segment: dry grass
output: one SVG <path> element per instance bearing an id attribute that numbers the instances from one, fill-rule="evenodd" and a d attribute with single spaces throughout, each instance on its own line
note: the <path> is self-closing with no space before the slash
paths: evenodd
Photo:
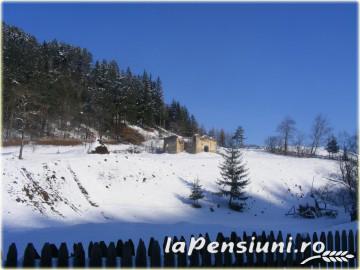
<path id="1" fill-rule="evenodd" d="M 125 127 L 120 130 L 120 136 L 122 141 L 125 142 L 131 143 L 136 145 L 140 145 L 141 143 L 145 141 L 145 140 L 144 136 L 140 134 L 140 133 L 133 129 L 128 127 Z"/>
<path id="2" fill-rule="evenodd" d="M 153 128 L 147 127 L 143 127 L 144 130 L 149 132 L 153 132 L 156 130 Z"/>
<path id="3" fill-rule="evenodd" d="M 82 141 L 78 139 L 70 139 L 52 138 L 43 138 L 35 141 L 34 143 L 38 145 L 46 145 L 65 146 L 73 146 L 82 144 Z"/>
<path id="4" fill-rule="evenodd" d="M 2 141 L 2 147 L 15 146 L 20 146 L 21 144 L 21 139 L 8 139 L 10 140 Z M 26 139 L 24 142 L 24 145 L 29 143 L 28 139 L 27 141 Z"/>
<path id="5" fill-rule="evenodd" d="M 114 145 L 119 144 L 119 141 L 112 139 L 107 139 L 102 141 L 104 142 L 102 143 L 107 144 Z"/>

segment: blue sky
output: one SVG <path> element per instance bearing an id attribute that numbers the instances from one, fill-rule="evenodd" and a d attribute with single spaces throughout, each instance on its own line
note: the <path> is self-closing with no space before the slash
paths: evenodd
<path id="1" fill-rule="evenodd" d="M 231 131 L 239 125 L 244 127 L 249 143 L 262 144 L 266 136 L 274 134 L 278 123 L 287 115 L 295 119 L 300 130 L 308 134 L 315 114 L 323 113 L 329 120 L 336 133 L 345 130 L 353 134 L 357 127 L 357 5 L 351 3 L 333 4 L 245 4 L 129 4 L 123 3 L 101 4 L 3 4 L 3 18 L 6 23 L 17 26 L 37 37 L 39 41 L 55 39 L 86 48 L 91 51 L 95 59 L 115 59 L 123 69 L 129 66 L 134 71 L 140 73 L 145 69 L 155 76 L 159 75 L 163 82 L 166 102 L 174 98 L 186 105 L 189 109 L 206 128 L 216 127 Z"/>

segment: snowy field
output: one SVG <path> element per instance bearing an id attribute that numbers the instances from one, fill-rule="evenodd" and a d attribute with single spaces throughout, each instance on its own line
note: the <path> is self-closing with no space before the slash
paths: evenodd
<path id="1" fill-rule="evenodd" d="M 59 243 L 65 241 L 69 244 L 80 241 L 84 243 L 100 240 L 111 241 L 142 238 L 147 241 L 151 236 L 161 239 L 166 235 L 188 235 L 209 232 L 211 237 L 220 231 L 224 233 L 248 231 L 260 231 L 307 232 L 356 228 L 356 223 L 349 223 L 349 215 L 341 208 L 330 207 L 338 210 L 339 214 L 337 218 L 302 219 L 285 215 L 291 207 L 313 201 L 309 196 L 310 186 L 319 187 L 328 183 L 326 177 L 337 170 L 337 162 L 324 159 L 288 157 L 266 153 L 261 150 L 244 150 L 244 159 L 247 165 L 251 182 L 247 189 L 250 197 L 247 202 L 248 208 L 242 213 L 232 211 L 227 208 L 227 200 L 213 194 L 217 189 L 216 181 L 220 176 L 218 167 L 222 159 L 219 154 L 211 153 L 189 154 L 154 154 L 148 153 L 132 154 L 125 151 L 129 145 L 109 145 L 110 155 L 87 154 L 88 147 L 84 146 L 63 147 L 51 146 L 26 146 L 24 150 L 24 160 L 17 160 L 18 147 L 6 147 L 2 149 L 2 192 L 3 238 L 5 249 L 12 242 L 16 242 L 20 250 L 29 242 L 33 242 L 38 248 L 45 242 Z M 194 209 L 188 199 L 190 191 L 190 183 L 198 177 L 205 191 L 205 198 L 201 201 L 202 209 Z"/>

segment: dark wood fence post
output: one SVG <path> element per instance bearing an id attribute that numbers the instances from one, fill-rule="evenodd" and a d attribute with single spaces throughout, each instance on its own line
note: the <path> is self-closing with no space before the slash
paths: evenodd
<path id="1" fill-rule="evenodd" d="M 287 234 L 286 239 L 284 250 L 285 253 L 286 251 L 286 256 L 285 260 L 286 262 L 286 266 L 289 267 L 294 265 L 294 259 L 293 254 L 294 246 L 294 242 L 292 238 L 291 234 Z M 287 252 L 288 247 L 289 243 L 290 243 L 291 247 L 291 248 L 290 252 Z M 291 241 L 290 241 L 290 237 L 291 237 Z"/>
<path id="2" fill-rule="evenodd" d="M 37 256 L 36 255 L 37 253 L 32 243 L 29 243 L 26 247 L 24 252 L 23 267 L 26 268 L 35 267 L 35 260 Z"/>
<path id="3" fill-rule="evenodd" d="M 220 253 L 220 249 L 216 254 L 215 252 L 215 267 L 222 267 L 223 265 L 223 255 L 221 251 Z M 216 240 L 220 245 L 219 244 L 219 248 L 221 248 L 221 246 L 224 240 L 224 237 L 222 233 L 218 233 Z"/>
<path id="4" fill-rule="evenodd" d="M 284 257 L 283 253 L 279 252 L 279 250 L 278 250 L 275 255 L 276 259 L 276 265 L 279 266 L 283 266 L 284 264 L 284 260 L 283 262 Z M 283 242 L 283 238 L 281 230 L 280 232 L 279 230 L 278 235 L 276 241 L 277 245 L 278 244 Z"/>
<path id="5" fill-rule="evenodd" d="M 345 230 L 343 230 L 342 233 L 341 238 L 342 246 L 340 250 L 336 250 L 338 251 L 342 250 L 343 251 L 348 250 L 348 241 L 347 243 L 348 239 L 347 234 Z M 348 263 L 346 262 L 342 262 L 342 267 L 344 268 L 348 268 Z"/>
<path id="6" fill-rule="evenodd" d="M 168 237 L 166 236 L 164 240 L 163 249 L 163 258 L 164 256 L 163 262 L 163 266 L 166 267 L 175 267 L 175 255 L 170 247 L 169 252 L 165 252 L 166 242 Z M 171 241 L 171 245 L 174 241 L 174 237 Z"/>
<path id="7" fill-rule="evenodd" d="M 319 241 L 319 239 L 316 232 L 314 232 L 313 234 L 312 241 L 313 246 L 314 244 L 315 243 Z M 316 259 L 312 261 L 313 268 L 319 268 L 320 264 L 318 259 Z"/>
<path id="8" fill-rule="evenodd" d="M 10 267 L 14 268 L 17 267 L 17 249 L 15 243 L 12 243 L 9 247 L 6 260 L 5 267 Z"/>
<path id="9" fill-rule="evenodd" d="M 154 268 L 162 266 L 161 265 L 161 257 L 160 246 L 158 241 L 154 240 L 152 246 L 151 244 L 150 257 L 150 267 L 154 267 Z"/>
<path id="10" fill-rule="evenodd" d="M 257 253 L 257 265 L 262 267 L 266 265 L 265 263 L 265 259 L 266 253 L 263 252 Z M 264 247 L 267 240 L 266 233 L 263 231 L 261 235 L 261 236 L 258 237 L 258 242 L 262 243 L 261 244 L 261 247 Z"/>
<path id="11" fill-rule="evenodd" d="M 93 247 L 93 243 L 91 240 L 88 246 L 88 258 L 91 258 L 91 251 Z"/>
<path id="12" fill-rule="evenodd" d="M 312 250 L 311 246 L 310 246 L 306 248 L 303 255 L 303 258 L 308 258 L 312 256 Z M 309 234 L 306 234 L 306 235 L 305 239 L 302 240 L 308 243 L 311 243 L 311 239 Z M 310 264 L 306 264 L 308 265 L 303 265 L 303 267 L 310 267 Z"/>
<path id="13" fill-rule="evenodd" d="M 359 267 L 359 263 L 358 250 L 358 230 L 356 230 L 355 239 L 355 254 L 352 255 L 354 255 L 356 259 L 355 264 L 355 266 Z"/>
<path id="14" fill-rule="evenodd" d="M 266 265 L 270 267 L 275 267 L 276 265 L 274 259 L 274 254 L 275 253 L 271 252 L 272 245 L 275 240 L 274 232 L 272 231 L 270 231 L 270 233 L 268 237 L 269 247 L 269 251 L 266 255 Z"/>
<path id="15" fill-rule="evenodd" d="M 187 250 L 185 246 L 185 253 L 178 253 L 177 256 L 177 266 L 180 267 L 187 267 Z M 185 239 L 183 236 L 181 237 L 179 242 L 183 242 L 186 243 Z"/>
<path id="16" fill-rule="evenodd" d="M 332 251 L 334 250 L 334 240 L 333 235 L 331 231 L 329 231 L 327 235 L 326 243 L 327 247 L 327 250 Z M 334 262 L 329 262 L 328 264 L 328 268 L 335 268 L 335 266 Z"/>
<path id="17" fill-rule="evenodd" d="M 253 266 L 254 264 L 253 258 L 253 254 L 249 252 L 249 249 L 247 249 L 246 254 L 246 265 L 249 266 Z M 247 246 L 248 248 L 252 239 L 252 237 L 250 236 L 246 236 L 245 234 L 246 238 L 242 240 L 244 240 L 247 244 Z"/>
<path id="18" fill-rule="evenodd" d="M 336 231 L 335 234 L 335 249 L 336 251 L 340 251 L 341 249 L 341 244 L 340 235 L 339 231 Z M 336 267 L 337 269 L 341 267 L 341 266 L 340 262 L 336 262 Z"/>
<path id="19" fill-rule="evenodd" d="M 204 267 L 210 267 L 212 265 L 211 258 L 211 253 L 209 252 L 208 251 L 206 247 L 211 241 L 208 233 L 206 233 L 205 236 L 205 247 L 202 251 L 201 255 L 202 265 Z"/>
<path id="20" fill-rule="evenodd" d="M 99 244 L 99 245 L 101 252 L 101 257 L 106 258 L 107 256 L 107 246 L 105 242 L 104 241 L 100 241 Z"/>
<path id="21" fill-rule="evenodd" d="M 301 266 L 300 264 L 302 260 L 302 253 L 300 251 L 302 243 L 302 238 L 300 234 L 299 233 L 296 235 L 295 242 L 295 250 L 297 250 L 297 252 L 295 252 L 295 260 L 293 265 L 296 267 L 300 267 Z"/>
<path id="22" fill-rule="evenodd" d="M 95 242 L 92 246 L 90 255 L 91 254 L 89 262 L 89 267 L 95 267 L 97 268 L 102 267 L 102 256 L 101 249 L 99 245 L 99 243 Z"/>
<path id="23" fill-rule="evenodd" d="M 232 253 L 229 252 L 229 248 L 228 247 L 224 253 L 223 252 L 224 260 L 224 267 L 231 267 L 233 263 L 232 260 Z M 230 238 L 226 237 L 223 242 L 228 244 L 230 242 Z"/>
<path id="24" fill-rule="evenodd" d="M 66 243 L 62 242 L 64 243 L 61 243 L 58 253 L 58 267 L 65 268 L 69 266 L 69 254 L 68 249 Z"/>
<path id="25" fill-rule="evenodd" d="M 131 255 L 134 256 L 135 256 L 135 247 L 133 242 L 130 238 L 128 241 L 131 251 Z"/>
<path id="26" fill-rule="evenodd" d="M 115 244 L 114 242 L 110 242 L 109 246 L 107 248 L 106 266 L 106 267 L 111 268 L 117 267 L 116 266 L 116 249 Z"/>
<path id="27" fill-rule="evenodd" d="M 193 250 L 192 254 L 189 257 L 189 266 L 192 267 L 198 267 L 200 266 L 199 251 L 197 250 Z"/>
<path id="28" fill-rule="evenodd" d="M 122 240 L 118 240 L 116 246 L 116 253 L 117 257 L 122 257 L 122 252 L 123 244 Z"/>
<path id="29" fill-rule="evenodd" d="M 45 243 L 41 251 L 40 266 L 40 267 L 51 268 L 52 266 L 52 260 L 50 244 L 49 243 Z"/>
<path id="30" fill-rule="evenodd" d="M 147 250 L 148 254 L 149 258 L 151 255 L 152 246 L 153 242 L 155 239 L 152 237 L 151 236 L 148 246 L 148 252 Z"/>
<path id="31" fill-rule="evenodd" d="M 351 231 L 350 229 L 348 237 L 350 239 L 348 240 L 349 246 L 348 250 L 350 254 L 354 255 L 356 258 L 355 247 L 354 235 L 352 229 Z M 349 266 L 350 268 L 354 268 L 355 266 L 355 258 L 351 259 L 349 259 Z"/>
<path id="32" fill-rule="evenodd" d="M 58 250 L 55 244 L 50 244 L 51 254 L 53 258 L 57 258 L 58 256 L 59 251 Z"/>
<path id="33" fill-rule="evenodd" d="M 320 242 L 322 242 L 325 246 L 325 250 L 328 250 L 326 238 L 326 236 L 324 232 L 321 232 L 320 237 Z M 327 263 L 323 260 L 321 258 L 320 263 L 321 268 L 325 268 L 327 267 Z"/>
<path id="34" fill-rule="evenodd" d="M 235 262 L 234 266 L 237 267 L 244 266 L 244 262 L 243 253 L 235 253 Z M 241 239 L 242 238 L 238 236 L 236 242 L 235 242 L 236 244 L 242 241 Z"/>
<path id="35" fill-rule="evenodd" d="M 137 247 L 135 261 L 135 266 L 138 267 L 147 267 L 147 257 L 146 248 L 143 240 L 141 239 L 140 239 Z"/>
<path id="36" fill-rule="evenodd" d="M 125 268 L 126 267 L 132 267 L 133 265 L 132 258 L 131 245 L 127 240 L 123 245 L 122 250 L 122 254 L 121 267 Z"/>
<path id="37" fill-rule="evenodd" d="M 77 268 L 84 267 L 85 267 L 85 252 L 82 243 L 79 243 L 75 245 L 74 250 L 74 254 L 73 267 L 79 267 Z"/>

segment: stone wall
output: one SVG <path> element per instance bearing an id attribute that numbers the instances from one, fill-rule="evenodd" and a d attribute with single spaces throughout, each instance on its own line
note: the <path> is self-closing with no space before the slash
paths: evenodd
<path id="1" fill-rule="evenodd" d="M 192 138 L 185 141 L 184 139 L 176 136 L 171 136 L 164 139 L 164 152 L 169 153 L 174 153 L 172 154 L 179 153 L 185 151 L 190 153 L 211 152 L 216 152 L 217 146 L 217 142 L 213 139 L 209 137 L 205 136 L 194 135 Z"/>
<path id="2" fill-rule="evenodd" d="M 193 139 L 194 141 L 193 153 L 206 152 L 216 152 L 217 144 L 217 143 L 215 140 L 208 137 L 204 137 L 196 135 Z"/>
<path id="3" fill-rule="evenodd" d="M 164 152 L 169 153 L 175 154 L 180 152 L 184 151 L 184 141 L 181 139 L 175 136 L 171 136 L 164 139 Z"/>

